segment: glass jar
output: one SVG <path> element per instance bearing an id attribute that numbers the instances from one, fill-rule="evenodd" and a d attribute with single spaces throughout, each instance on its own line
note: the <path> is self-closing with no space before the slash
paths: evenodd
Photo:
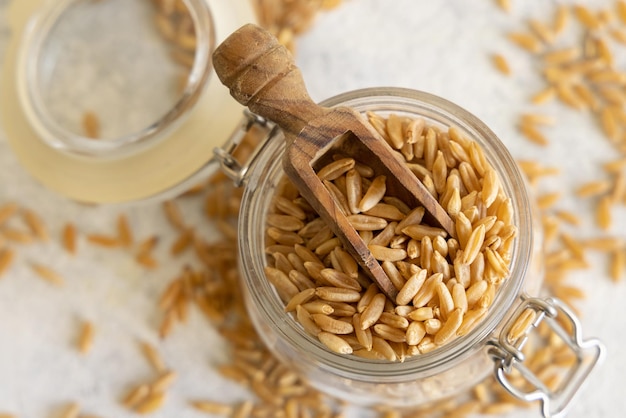
<path id="1" fill-rule="evenodd" d="M 10 3 L 7 19 L 12 32 L 0 79 L 0 121 L 10 145 L 24 167 L 40 182 L 54 191 L 78 201 L 93 203 L 108 203 L 171 198 L 195 185 L 217 169 L 212 150 L 224 143 L 241 119 L 242 107 L 233 100 L 214 74 L 211 63 L 211 55 L 215 46 L 242 24 L 256 21 L 250 0 L 109 0 L 21 0 Z"/>
<path id="2" fill-rule="evenodd" d="M 475 117 L 452 103 L 422 92 L 393 88 L 359 90 L 337 96 L 321 104 L 327 106 L 349 106 L 362 113 L 372 111 L 384 116 L 391 113 L 422 118 L 434 125 L 443 127 L 456 126 L 467 138 L 477 142 L 500 177 L 504 191 L 512 200 L 519 234 L 514 248 L 509 277 L 500 288 L 487 316 L 469 333 L 429 353 L 411 357 L 402 362 L 377 361 L 333 353 L 311 336 L 289 315 L 284 312 L 284 304 L 264 275 L 264 268 L 267 264 L 264 241 L 266 217 L 278 184 L 284 175 L 281 162 L 285 147 L 280 131 L 268 129 L 268 140 L 264 142 L 250 164 L 241 167 L 225 149 L 220 152 L 224 164 L 233 178 L 245 185 L 239 228 L 239 245 L 242 286 L 249 315 L 260 336 L 275 355 L 289 367 L 298 372 L 314 387 L 334 397 L 362 405 L 386 405 L 396 407 L 415 407 L 456 395 L 478 383 L 495 370 L 496 378 L 513 394 L 527 401 L 542 400 L 544 416 L 557 416 L 564 411 L 569 401 L 590 371 L 603 356 L 604 347 L 596 340 L 582 341 L 579 332 L 579 324 L 569 309 L 556 300 L 539 298 L 542 279 L 542 239 L 524 181 L 513 159 L 492 131 Z M 532 381 L 533 377 L 525 374 L 522 349 L 529 335 L 512 342 L 509 332 L 523 312 L 529 309 L 538 313 L 528 332 L 545 320 L 575 353 L 579 361 L 572 369 L 566 382 L 557 392 L 541 386 L 531 391 L 521 391 L 511 384 L 508 377 L 514 369 Z M 571 323 L 571 332 L 564 331 L 563 323 Z"/>

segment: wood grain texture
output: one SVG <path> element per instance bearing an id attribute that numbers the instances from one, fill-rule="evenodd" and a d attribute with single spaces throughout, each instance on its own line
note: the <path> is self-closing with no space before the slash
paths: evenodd
<path id="1" fill-rule="evenodd" d="M 390 299 L 394 301 L 399 290 L 394 286 L 353 227 L 316 174 L 316 170 L 331 161 L 332 154 L 337 153 L 355 156 L 372 167 L 377 175 L 384 175 L 389 179 L 387 183 L 388 194 L 399 198 L 412 206 L 423 205 L 426 211 L 425 219 L 432 224 L 440 225 L 451 236 L 455 236 L 454 224 L 445 210 L 379 135 L 358 112 L 346 107 L 324 108 L 314 103 L 307 92 L 302 76 L 291 55 L 270 33 L 254 25 L 249 24 L 241 28 L 225 40 L 214 52 L 213 61 L 218 77 L 230 90 L 232 97 L 255 113 L 276 123 L 283 131 L 288 145 L 284 162 L 285 172 L 309 203 L 330 226 L 350 253 Z"/>

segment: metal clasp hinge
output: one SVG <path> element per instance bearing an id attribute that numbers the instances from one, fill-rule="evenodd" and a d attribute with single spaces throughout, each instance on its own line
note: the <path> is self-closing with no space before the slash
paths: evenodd
<path id="1" fill-rule="evenodd" d="M 265 143 L 273 134 L 276 128 L 273 123 L 245 109 L 243 112 L 244 116 L 238 128 L 237 127 L 222 147 L 214 149 L 214 154 L 216 158 L 220 163 L 222 170 L 234 183 L 237 187 L 241 186 L 244 182 L 246 175 L 251 164 L 262 147 L 258 145 L 255 150 L 245 163 L 238 162 L 233 153 L 246 136 L 250 133 L 252 129 L 260 129 L 262 136 L 260 143 Z"/>
<path id="2" fill-rule="evenodd" d="M 604 358 L 606 349 L 602 343 L 596 339 L 582 340 L 581 325 L 575 314 L 562 302 L 555 298 L 542 299 L 538 298 L 524 298 L 502 330 L 497 340 L 490 341 L 488 353 L 495 362 L 495 377 L 506 390 L 518 399 L 528 402 L 539 400 L 541 403 L 543 416 L 547 418 L 556 418 L 564 416 L 571 401 L 591 372 Z M 530 336 L 530 332 L 544 322 L 568 347 L 575 356 L 575 361 L 568 370 L 564 371 L 565 375 L 558 387 L 552 388 L 542 381 L 525 363 L 526 357 L 522 351 Z M 512 373 L 518 371 L 527 385 L 525 390 L 513 383 Z"/>

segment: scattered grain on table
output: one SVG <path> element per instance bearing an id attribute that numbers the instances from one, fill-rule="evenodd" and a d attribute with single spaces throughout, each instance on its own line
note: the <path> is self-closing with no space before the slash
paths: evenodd
<path id="1" fill-rule="evenodd" d="M 32 263 L 31 268 L 37 275 L 39 277 L 45 281 L 57 286 L 62 286 L 65 282 L 64 278 L 58 273 L 53 269 L 45 265 L 36 263 Z"/>
<path id="2" fill-rule="evenodd" d="M 94 340 L 95 328 L 92 322 L 88 321 L 84 321 L 81 325 L 78 340 L 77 346 L 78 350 L 81 354 L 87 354 L 91 349 L 93 345 Z"/>
<path id="3" fill-rule="evenodd" d="M 64 409 L 60 416 L 60 418 L 78 418 L 80 413 L 80 405 L 77 403 L 72 403 L 68 405 L 64 408 Z"/>
<path id="4" fill-rule="evenodd" d="M 508 60 L 501 54 L 495 54 L 493 55 L 492 56 L 492 60 L 496 69 L 506 76 L 511 75 L 511 69 Z"/>
<path id="5" fill-rule="evenodd" d="M 66 250 L 68 252 L 73 255 L 76 253 L 77 239 L 77 235 L 76 228 L 73 223 L 67 223 L 63 228 L 62 234 L 62 238 L 61 238 L 63 246 Z"/>

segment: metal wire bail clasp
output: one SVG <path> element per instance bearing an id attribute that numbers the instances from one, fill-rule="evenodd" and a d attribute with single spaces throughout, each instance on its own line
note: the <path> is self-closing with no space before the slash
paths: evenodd
<path id="1" fill-rule="evenodd" d="M 219 161 L 223 171 L 234 183 L 238 187 L 242 185 L 246 176 L 248 169 L 263 146 L 273 135 L 276 128 L 273 123 L 245 109 L 243 112 L 244 116 L 238 128 L 237 127 L 222 147 L 214 149 L 215 158 Z M 233 154 L 237 147 L 252 130 L 259 130 L 260 144 L 244 164 L 238 161 Z"/>
<path id="2" fill-rule="evenodd" d="M 490 341 L 489 354 L 495 362 L 495 375 L 500 384 L 510 393 L 518 399 L 529 402 L 537 400 L 541 401 L 543 417 L 556 418 L 564 416 L 570 402 L 596 365 L 602 361 L 605 355 L 605 347 L 600 341 L 593 339 L 583 341 L 581 333 L 581 325 L 575 314 L 562 302 L 555 298 L 542 299 L 538 298 L 523 298 L 523 302 L 519 305 L 502 330 L 498 339 Z M 556 388 L 547 384 L 529 368 L 522 350 L 528 341 L 531 331 L 544 322 L 569 349 L 576 360 L 563 371 L 564 377 Z"/>

